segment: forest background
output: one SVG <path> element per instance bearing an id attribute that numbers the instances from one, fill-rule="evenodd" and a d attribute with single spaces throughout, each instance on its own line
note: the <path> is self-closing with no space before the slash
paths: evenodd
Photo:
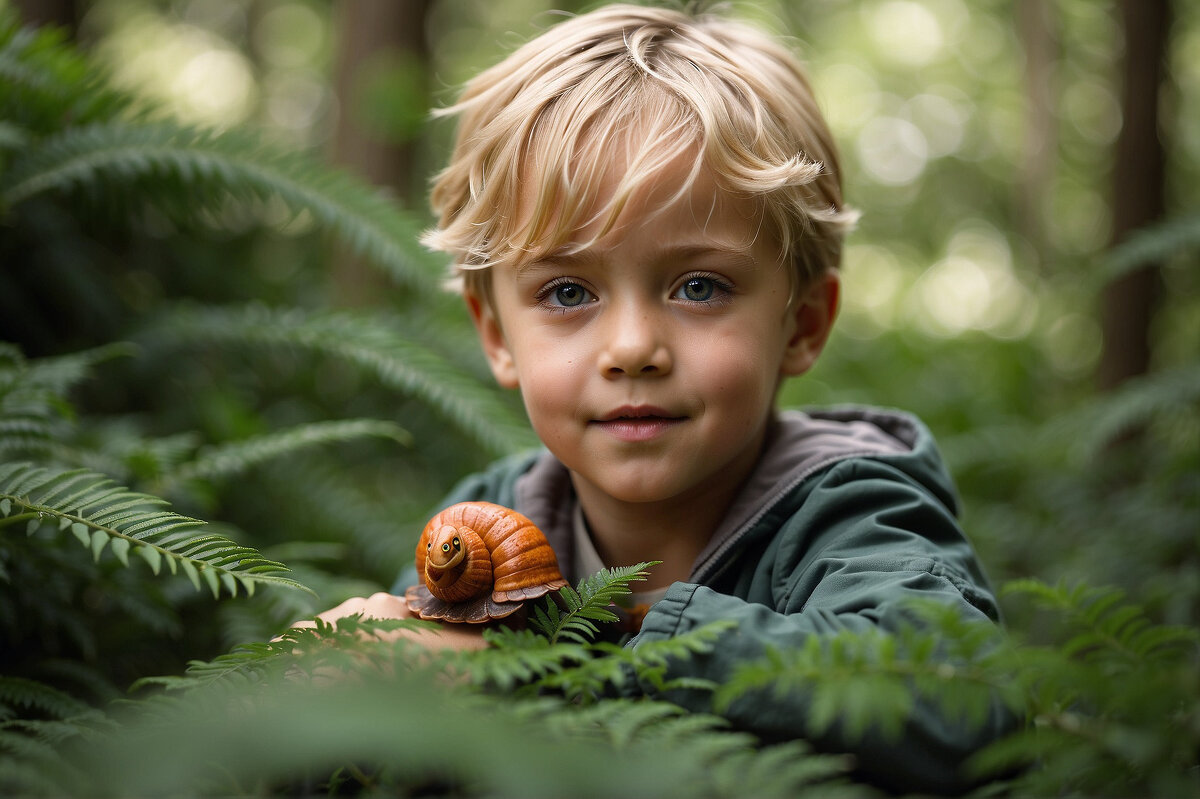
<path id="1" fill-rule="evenodd" d="M 392 584 L 433 505 L 460 476 L 534 442 L 516 397 L 494 390 L 460 303 L 437 289 L 443 264 L 415 243 L 429 219 L 425 187 L 446 157 L 453 125 L 428 118 L 465 80 L 556 20 L 552 9 L 579 11 L 595 3 L 537 0 L 413 0 L 334 3 L 311 0 L 0 0 L 7 22 L 0 68 L 0 343 L 0 620 L 0 776 L 25 791 L 70 789 L 46 764 L 84 734 L 43 725 L 80 719 L 146 678 L 202 671 L 239 645 L 266 641 L 295 619 Z M 1041 606 L 1104 628 L 1124 647 L 1144 628 L 1195 632 L 1200 609 L 1200 14 L 1195 3 L 1001 0 L 777 0 L 726 5 L 794 39 L 842 149 L 848 200 L 864 213 L 846 251 L 844 308 L 828 351 L 814 372 L 785 386 L 781 404 L 874 403 L 913 410 L 933 428 L 962 491 L 964 526 L 1004 599 L 1008 624 L 1027 645 L 1044 644 L 1077 666 L 1105 645 L 1067 636 Z M 1103 723 L 1105 738 L 1052 785 L 1058 791 L 1116 751 L 1126 766 L 1113 790 L 1146 785 L 1155 768 L 1193 787 L 1200 728 L 1194 649 L 1178 649 L 1183 634 L 1145 643 L 1118 677 L 1104 660 L 1097 694 L 1053 701 Z M 70 468 L 170 502 L 171 511 L 207 521 L 194 535 L 218 535 L 227 570 L 193 536 L 155 550 L 118 525 L 101 530 L 61 500 Z M 1134 688 L 1163 663 L 1184 669 L 1165 693 L 1172 726 L 1137 716 Z M 61 41 L 30 44 L 14 32 L 15 21 L 58 27 Z M 1130 601 L 1137 609 L 1116 620 L 1105 614 Z M 39 506 L 27 486 L 48 480 Z M 453 786 L 480 779 L 451 773 Z M 353 774 L 369 788 L 379 776 Z"/>

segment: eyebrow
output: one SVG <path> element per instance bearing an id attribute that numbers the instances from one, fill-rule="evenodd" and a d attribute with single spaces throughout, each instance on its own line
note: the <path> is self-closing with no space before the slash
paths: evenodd
<path id="1" fill-rule="evenodd" d="M 757 264 L 747 248 L 709 243 L 685 243 L 676 245 L 668 245 L 651 250 L 646 258 L 647 263 L 658 263 L 706 257 L 714 257 L 732 261 L 731 265 L 741 268 L 752 268 Z M 549 253 L 520 265 L 518 271 L 524 272 L 543 268 L 583 266 L 594 265 L 603 260 L 590 249 L 585 249 L 577 252 L 561 251 Z"/>

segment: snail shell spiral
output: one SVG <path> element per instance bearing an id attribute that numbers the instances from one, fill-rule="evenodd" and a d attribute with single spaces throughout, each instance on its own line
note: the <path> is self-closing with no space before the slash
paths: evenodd
<path id="1" fill-rule="evenodd" d="M 562 577 L 554 552 L 540 530 L 526 517 L 511 509 L 489 502 L 463 502 L 445 509 L 428 521 L 416 547 L 416 567 L 421 584 L 409 589 L 406 596 L 410 609 L 423 618 L 436 618 L 454 621 L 481 622 L 510 615 L 526 601 L 540 597 L 567 584 Z"/>

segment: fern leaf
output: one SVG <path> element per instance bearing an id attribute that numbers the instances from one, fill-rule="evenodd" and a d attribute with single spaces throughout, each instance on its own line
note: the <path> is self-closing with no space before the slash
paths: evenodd
<path id="1" fill-rule="evenodd" d="M 1193 364 L 1149 374 L 1128 381 L 1115 390 L 1099 396 L 1048 425 L 1047 431 L 1055 440 L 1068 442 L 1074 456 L 1084 463 L 1092 463 L 1103 448 L 1126 432 L 1146 424 L 1156 418 L 1185 409 L 1195 408 L 1200 401 L 1200 364 Z"/>
<path id="2" fill-rule="evenodd" d="M 604 569 L 580 581 L 576 589 L 566 586 L 557 592 L 567 609 L 566 613 L 559 613 L 552 598 L 548 599 L 545 612 L 536 611 L 530 623 L 553 643 L 564 638 L 583 644 L 596 637 L 600 629 L 593 622 L 614 622 L 618 618 L 609 608 L 617 598 L 631 593 L 630 582 L 645 580 L 649 574 L 647 570 L 661 562 L 654 561 L 641 563 L 631 566 Z"/>
<path id="3" fill-rule="evenodd" d="M 0 362 L 0 453 L 43 451 L 49 449 L 54 441 L 62 436 L 62 428 L 73 416 L 65 394 L 90 374 L 91 368 L 102 361 L 131 354 L 133 347 L 127 344 L 112 344 L 76 353 L 26 361 L 15 347 L 8 345 L 6 358 Z"/>
<path id="4" fill-rule="evenodd" d="M 544 638 L 528 630 L 516 631 L 504 628 L 484 632 L 485 638 L 491 646 L 483 650 L 467 653 L 457 666 L 476 684 L 488 688 L 493 688 L 507 693 L 522 685 L 528 685 L 550 674 L 559 672 L 568 665 L 583 662 L 589 656 L 585 648 L 571 644 L 552 645 Z"/>
<path id="5" fill-rule="evenodd" d="M 724 753 L 713 759 L 711 782 L 716 788 L 717 795 L 736 796 L 812 797 L 816 799 L 834 799 L 843 796 L 847 799 L 864 796 L 863 787 L 850 785 L 845 779 L 854 763 L 850 757 L 816 753 L 805 743 L 797 741 L 766 747 L 744 747 Z"/>
<path id="6" fill-rule="evenodd" d="M 64 692 L 39 682 L 23 678 L 0 675 L 0 707 L 34 709 L 58 719 L 66 719 L 83 715 L 92 712 L 85 704 Z"/>
<path id="7" fill-rule="evenodd" d="M 18 27 L 16 19 L 2 18 L 0 22 L 0 118 L 16 122 L 31 132 L 37 133 L 60 129 L 63 124 L 77 124 L 110 119 L 128 113 L 134 104 L 131 97 L 108 87 L 106 75 L 68 45 L 62 32 L 49 27 L 36 29 Z"/>
<path id="8" fill-rule="evenodd" d="M 1095 588 L 1082 583 L 1070 587 L 1063 583 L 1053 586 L 1031 579 L 1011 581 L 1004 586 L 1004 594 L 1025 594 L 1044 607 L 1060 612 L 1066 624 L 1076 630 L 1062 646 L 1062 652 L 1069 657 L 1079 657 L 1104 660 L 1112 665 L 1114 660 L 1123 661 L 1126 667 L 1136 668 L 1156 659 L 1178 657 L 1180 647 L 1195 646 L 1200 640 L 1200 632 L 1189 628 L 1152 625 L 1139 605 L 1125 602 L 1125 593 L 1119 588 Z"/>
<path id="9" fill-rule="evenodd" d="M 0 528 L 26 520 L 32 526 L 49 519 L 70 530 L 99 557 L 106 545 L 115 540 L 122 540 L 120 557 L 149 548 L 157 553 L 148 560 L 165 559 L 173 571 L 180 565 L 198 589 L 202 578 L 216 597 L 222 584 L 233 594 L 239 585 L 250 593 L 256 584 L 267 583 L 309 590 L 293 580 L 279 576 L 286 568 L 261 556 L 256 550 L 239 546 L 225 537 L 204 533 L 205 522 L 157 509 L 166 503 L 157 497 L 128 491 L 102 475 L 82 470 L 56 471 L 21 463 L 0 464 L 0 498 L 6 509 Z"/>
<path id="10" fill-rule="evenodd" d="M 536 683 L 539 687 L 561 692 L 569 699 L 586 703 L 601 697 L 611 688 L 621 689 L 635 681 L 651 686 L 659 693 L 671 687 L 665 678 L 669 662 L 674 659 L 682 659 L 710 651 L 718 638 L 733 626 L 731 622 L 712 622 L 667 639 L 643 642 L 635 647 L 622 647 L 604 642 L 588 644 L 586 649 L 595 656 L 576 665 L 548 675 Z M 713 691 L 715 684 L 697 682 L 690 687 Z M 565 646 L 561 642 L 554 647 Z"/>
<path id="11" fill-rule="evenodd" d="M 946 715 L 961 718 L 970 723 L 982 723 L 998 697 L 1018 705 L 1024 697 L 1012 696 L 1011 660 L 1006 649 L 997 647 L 982 653 L 973 643 L 964 648 L 977 654 L 975 660 L 936 652 L 955 634 L 932 625 L 929 629 L 910 629 L 901 634 L 890 634 L 875 628 L 806 638 L 803 645 L 786 650 L 770 649 L 763 658 L 745 663 L 717 691 L 713 707 L 724 713 L 735 700 L 752 691 L 767 690 L 777 696 L 800 694 L 806 697 L 808 708 L 808 730 L 819 735 L 835 725 L 853 741 L 874 728 L 892 741 L 900 736 L 920 697 L 937 704 Z M 979 628 L 996 633 L 993 624 L 978 621 Z"/>
<path id="12" fill-rule="evenodd" d="M 363 437 L 384 437 L 405 445 L 411 444 L 411 436 L 402 428 L 391 422 L 369 419 L 314 422 L 240 441 L 230 442 L 204 449 L 197 456 L 161 478 L 164 483 L 168 483 L 199 478 L 210 479 L 226 477 L 243 472 L 262 462 L 294 453 L 303 449 L 331 443 L 348 441 Z"/>
<path id="13" fill-rule="evenodd" d="M 78 791 L 78 787 L 67 788 L 63 772 L 66 764 L 59 760 L 54 762 L 52 766 L 40 761 L 44 758 L 32 758 L 29 752 L 20 750 L 10 745 L 4 745 L 4 740 L 0 739 L 0 747 L 14 751 L 16 756 L 0 755 L 0 792 L 7 796 L 62 796 L 73 795 Z M 51 757 L 42 751 L 43 757 Z"/>
<path id="14" fill-rule="evenodd" d="M 417 244 L 420 227 L 372 187 L 302 156 L 273 150 L 246 131 L 208 132 L 166 122 L 139 124 L 110 122 L 66 129 L 21 152 L 0 179 L 0 205 L 12 207 L 45 192 L 84 192 L 104 197 L 108 203 L 124 194 L 139 201 L 158 193 L 159 205 L 169 212 L 194 216 L 205 208 L 217 208 L 232 199 L 281 199 L 294 212 L 307 211 L 318 223 L 337 234 L 348 247 L 380 267 L 399 284 L 425 294 L 433 293 L 443 265 Z M 178 204 L 179 183 L 187 187 L 186 205 Z"/>
<path id="15" fill-rule="evenodd" d="M 490 387 L 428 348 L 416 342 L 386 317 L 335 313 L 310 313 L 295 309 L 279 311 L 257 306 L 227 309 L 177 309 L 147 334 L 158 340 L 166 338 L 181 343 L 216 342 L 244 347 L 248 344 L 270 347 L 286 347 L 341 358 L 375 374 L 387 387 L 411 394 L 425 402 L 494 453 L 507 453 L 532 446 L 535 442 L 528 427 Z"/>
<path id="16" fill-rule="evenodd" d="M 1200 214 L 1191 214 L 1167 220 L 1137 231 L 1109 253 L 1095 277 L 1097 285 L 1103 285 L 1151 263 L 1160 262 L 1178 253 L 1200 249 Z"/>

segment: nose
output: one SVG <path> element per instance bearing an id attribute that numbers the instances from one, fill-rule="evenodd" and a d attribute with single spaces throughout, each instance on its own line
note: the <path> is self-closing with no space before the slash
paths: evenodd
<path id="1" fill-rule="evenodd" d="M 672 367 L 672 359 L 665 322 L 648 309 L 633 305 L 610 314 L 598 365 L 603 375 L 612 378 L 624 376 L 630 377 L 661 376 L 669 373 Z"/>

